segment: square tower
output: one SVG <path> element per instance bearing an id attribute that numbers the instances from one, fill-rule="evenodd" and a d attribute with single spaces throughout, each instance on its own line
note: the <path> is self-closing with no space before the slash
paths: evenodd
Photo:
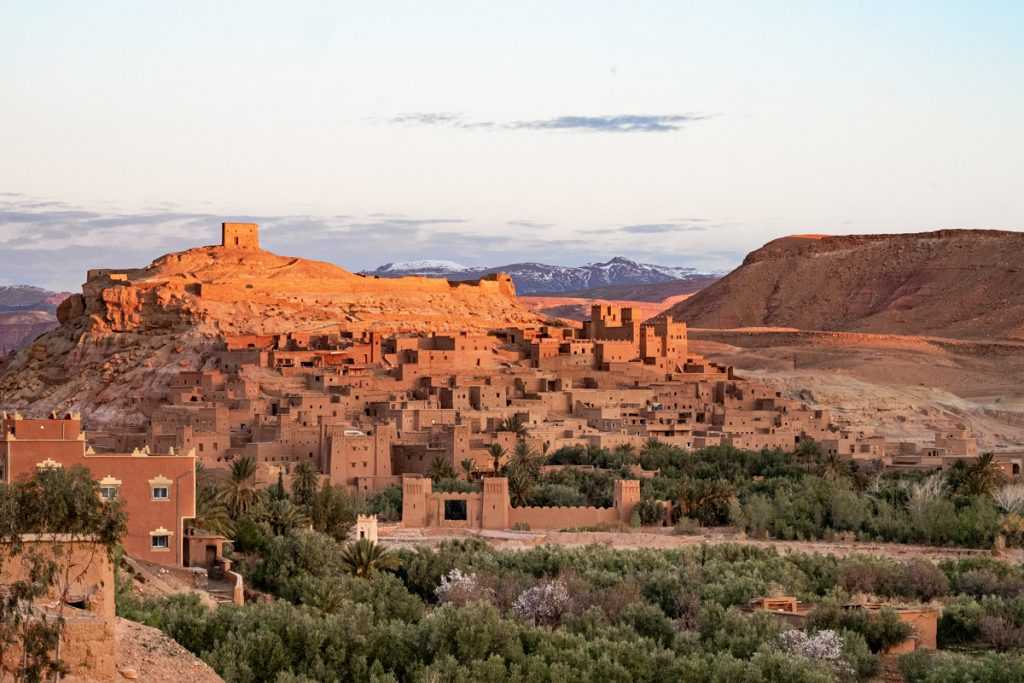
<path id="1" fill-rule="evenodd" d="M 222 225 L 222 248 L 239 249 L 260 250 L 258 224 L 252 223 L 244 223 L 224 222 Z"/>

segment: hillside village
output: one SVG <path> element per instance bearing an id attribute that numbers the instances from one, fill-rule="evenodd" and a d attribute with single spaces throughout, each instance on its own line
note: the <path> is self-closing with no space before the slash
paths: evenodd
<path id="1" fill-rule="evenodd" d="M 639 450 L 652 441 L 689 450 L 717 446 L 756 451 L 764 449 L 793 450 L 812 440 L 828 455 L 882 469 L 941 469 L 978 456 L 977 444 L 967 430 L 936 434 L 933 444 L 894 443 L 874 434 L 850 431 L 834 423 L 828 410 L 794 400 L 689 351 L 686 324 L 668 316 L 642 321 L 628 308 L 596 304 L 581 328 L 546 324 L 495 329 L 488 332 L 387 334 L 371 330 L 334 333 L 225 334 L 202 367 L 177 371 L 163 394 L 151 397 L 141 409 L 149 418 L 144 430 L 84 432 L 78 415 L 42 417 L 5 414 L 0 453 L 0 479 L 11 481 L 34 468 L 86 464 L 107 493 L 127 499 L 130 513 L 129 551 L 158 563 L 213 565 L 220 561 L 224 539 L 188 539 L 187 520 L 195 514 L 195 466 L 221 471 L 246 455 L 257 463 L 259 482 L 289 481 L 299 463 L 312 463 L 324 481 L 367 495 L 395 485 L 424 496 L 421 480 L 438 466 L 471 479 L 494 474 L 520 441 L 541 455 L 569 447 Z M 608 512 L 549 509 L 525 514 L 532 528 L 563 528 L 606 519 Z M 476 503 L 447 520 L 443 513 L 412 513 L 407 495 L 406 526 L 489 526 Z M 260 248 L 256 225 L 224 223 L 221 251 L 241 257 Z M 86 289 L 99 289 L 101 298 L 118 299 L 108 291 L 126 283 L 112 271 L 92 272 Z M 1007 475 L 1019 475 L 1023 453 L 1001 453 L 996 460 Z M 638 479 L 654 475 L 634 467 Z M 629 508 L 611 517 L 629 519 Z M 506 513 L 497 526 L 512 526 Z M 174 510 L 158 504 L 173 499 Z"/>

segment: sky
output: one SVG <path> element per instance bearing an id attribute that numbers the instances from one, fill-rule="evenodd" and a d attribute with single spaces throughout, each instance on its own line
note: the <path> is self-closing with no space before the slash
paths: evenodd
<path id="1" fill-rule="evenodd" d="M 911 232 L 954 227 L 1024 229 L 1024 43 L 1022 2 L 513 2 L 179 2 L 0 0 L 0 284 L 27 283 L 58 289 L 78 289 L 86 268 L 140 266 L 169 251 L 216 242 L 221 220 L 246 219 L 261 222 L 264 246 L 280 253 L 329 260 L 354 271 L 408 259 L 441 258 L 479 267 L 531 260 L 575 266 L 620 255 L 648 262 L 725 272 L 766 241 L 786 234 Z"/>

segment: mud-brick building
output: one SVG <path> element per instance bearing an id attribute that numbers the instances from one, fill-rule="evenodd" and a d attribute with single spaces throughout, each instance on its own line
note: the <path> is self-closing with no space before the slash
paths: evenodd
<path id="1" fill-rule="evenodd" d="M 609 508 L 583 506 L 571 507 L 515 507 L 511 505 L 507 477 L 490 477 L 482 479 L 482 490 L 478 492 L 433 492 L 431 479 L 417 476 L 407 476 L 402 478 L 403 490 L 402 526 L 413 528 L 439 527 L 499 530 L 515 528 L 540 529 L 556 529 L 628 523 L 640 499 L 640 483 L 636 480 L 619 480 L 614 483 L 614 506 Z"/>
<path id="2" fill-rule="evenodd" d="M 54 586 L 34 605 L 36 618 L 46 618 L 52 622 L 59 618 L 63 619 L 59 645 L 61 661 L 67 668 L 67 680 L 96 681 L 122 681 L 116 670 L 115 592 L 114 569 L 105 547 L 92 541 L 61 535 L 22 535 L 21 540 L 29 554 L 37 554 L 58 564 L 60 576 L 67 576 L 67 581 Z M 0 588 L 29 578 L 29 564 L 17 561 L 0 563 Z M 0 670 L 15 664 L 24 653 L 19 642 L 0 649 Z M 0 555 L 7 550 L 0 546 Z"/>
<path id="3" fill-rule="evenodd" d="M 127 533 L 123 541 L 126 552 L 133 557 L 168 566 L 188 565 L 184 541 L 185 521 L 195 517 L 196 490 L 195 455 L 156 455 L 144 449 L 126 453 L 95 453 L 88 445 L 78 415 L 67 415 L 62 418 L 26 419 L 19 415 L 3 413 L 0 417 L 0 481 L 7 483 L 33 476 L 39 469 L 84 466 L 99 484 L 102 497 L 122 501 L 127 517 Z"/>

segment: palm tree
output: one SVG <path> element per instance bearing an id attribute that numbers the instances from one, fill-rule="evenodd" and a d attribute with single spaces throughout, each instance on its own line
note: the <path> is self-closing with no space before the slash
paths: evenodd
<path id="1" fill-rule="evenodd" d="M 286 535 L 297 529 L 310 526 L 310 520 L 303 510 L 286 498 L 270 498 L 262 501 L 252 509 L 253 520 L 259 523 L 267 524 L 275 536 Z"/>
<path id="2" fill-rule="evenodd" d="M 224 503 L 233 518 L 237 519 L 248 511 L 257 502 L 258 494 L 255 485 L 256 461 L 252 456 L 245 455 L 231 463 L 229 479 L 225 482 L 222 494 Z"/>
<path id="3" fill-rule="evenodd" d="M 192 523 L 193 527 L 230 537 L 233 533 L 233 525 L 227 508 L 224 503 L 220 491 L 207 470 L 200 462 L 196 464 L 196 515 Z"/>
<path id="4" fill-rule="evenodd" d="M 525 423 L 518 414 L 503 419 L 496 430 L 500 432 L 513 432 L 519 440 L 527 435 L 527 428 Z"/>
<path id="5" fill-rule="evenodd" d="M 514 467 L 523 471 L 533 477 L 540 476 L 541 459 L 531 447 L 527 443 L 523 438 L 517 441 L 512 458 L 510 459 L 509 466 Z"/>
<path id="6" fill-rule="evenodd" d="M 319 480 L 319 473 L 310 461 L 305 461 L 298 464 L 293 471 L 292 488 L 292 495 L 295 502 L 300 505 L 307 506 L 311 506 L 317 491 Z"/>
<path id="7" fill-rule="evenodd" d="M 642 453 L 647 454 L 661 451 L 664 447 L 664 443 L 653 437 L 649 437 L 644 444 L 642 448 Z"/>
<path id="8" fill-rule="evenodd" d="M 966 486 L 967 492 L 972 495 L 989 495 L 1005 482 L 1005 475 L 990 451 L 981 455 L 976 462 L 969 466 L 967 471 Z"/>
<path id="9" fill-rule="evenodd" d="M 396 569 L 399 565 L 399 558 L 378 544 L 364 538 L 347 544 L 342 551 L 340 558 L 341 565 L 348 573 L 358 577 L 366 577 L 377 571 Z"/>
<path id="10" fill-rule="evenodd" d="M 492 466 L 493 476 L 497 476 L 501 469 L 501 460 L 505 457 L 506 453 L 503 447 L 499 443 L 495 442 L 488 447 L 488 453 L 492 460 Z"/>
<path id="11" fill-rule="evenodd" d="M 444 459 L 440 456 L 436 456 L 431 463 L 428 473 L 429 477 L 436 481 L 444 479 L 451 479 L 455 478 L 455 472 L 450 462 Z"/>
<path id="12" fill-rule="evenodd" d="M 534 479 L 526 468 L 510 464 L 508 471 L 508 485 L 511 504 L 516 507 L 523 507 L 528 505 L 528 500 L 533 488 Z"/>
<path id="13" fill-rule="evenodd" d="M 476 464 L 474 458 L 467 458 L 460 461 L 460 466 L 462 470 L 466 477 L 467 481 L 471 480 L 476 468 Z"/>
<path id="14" fill-rule="evenodd" d="M 510 498 L 513 505 L 519 507 L 528 505 L 528 499 L 533 488 L 540 476 L 543 458 L 536 453 L 524 439 L 520 439 L 517 443 L 513 454 L 506 467 L 509 485 Z"/>
<path id="15" fill-rule="evenodd" d="M 603 466 L 610 468 L 626 467 L 639 461 L 633 444 L 621 444 L 614 449 L 610 455 L 611 457 L 605 459 Z"/>

